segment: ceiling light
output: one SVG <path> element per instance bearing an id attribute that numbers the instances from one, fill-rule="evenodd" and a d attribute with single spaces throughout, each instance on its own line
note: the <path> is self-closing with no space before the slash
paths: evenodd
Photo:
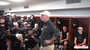
<path id="1" fill-rule="evenodd" d="M 22 2 L 26 0 L 11 0 L 9 1 L 18 2 Z"/>
<path id="2" fill-rule="evenodd" d="M 2 1 L 0 1 L 0 5 L 6 5 L 10 4 L 10 3 Z"/>

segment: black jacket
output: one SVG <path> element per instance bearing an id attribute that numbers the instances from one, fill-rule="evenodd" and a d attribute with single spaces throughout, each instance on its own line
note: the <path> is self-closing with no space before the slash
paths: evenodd
<path id="1" fill-rule="evenodd" d="M 18 20 L 19 28 L 23 28 L 24 26 L 24 21 Z"/>
<path id="2" fill-rule="evenodd" d="M 34 22 L 31 20 L 27 20 L 24 22 L 27 22 L 33 29 L 34 27 Z"/>
<path id="3" fill-rule="evenodd" d="M 27 39 L 28 39 L 30 40 L 25 42 L 25 47 L 30 48 L 34 48 L 37 44 L 33 38 L 30 37 L 32 36 L 28 34 L 24 37 Z"/>

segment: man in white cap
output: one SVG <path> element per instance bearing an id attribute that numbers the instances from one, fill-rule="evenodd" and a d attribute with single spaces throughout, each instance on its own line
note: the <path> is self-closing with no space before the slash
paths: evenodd
<path id="1" fill-rule="evenodd" d="M 74 43 L 73 43 L 69 45 L 70 50 L 74 50 L 72 49 L 73 47 L 79 45 L 77 46 L 82 46 L 83 44 L 87 44 L 87 37 L 88 39 L 87 33 L 85 33 L 83 32 L 83 28 L 82 27 L 78 27 L 78 32 L 76 32 L 74 36 L 75 36 L 74 39 Z"/>
<path id="2" fill-rule="evenodd" d="M 11 18 L 12 16 L 12 21 L 15 22 L 17 22 L 17 19 L 15 14 L 12 14 Z"/>
<path id="3" fill-rule="evenodd" d="M 34 33 L 36 38 L 39 39 L 41 39 L 39 37 L 41 34 L 41 30 L 40 32 L 39 27 L 37 23 L 34 25 L 33 33 Z"/>
<path id="4" fill-rule="evenodd" d="M 12 24 L 14 25 L 14 27 L 11 31 L 11 34 L 21 34 L 21 27 L 20 29 L 17 22 L 16 22 Z"/>
<path id="5" fill-rule="evenodd" d="M 28 24 L 27 22 L 24 22 L 24 26 L 21 30 L 22 35 L 23 33 L 23 38 L 25 38 L 25 35 L 28 34 L 28 29 L 29 31 Z"/>
<path id="6" fill-rule="evenodd" d="M 7 15 L 11 15 L 11 13 L 7 13 Z"/>
<path id="7" fill-rule="evenodd" d="M 7 13 L 7 17 L 10 18 L 11 17 L 11 13 Z"/>
<path id="8" fill-rule="evenodd" d="M 27 20 L 30 20 L 31 19 L 31 15 L 27 15 Z"/>
<path id="9" fill-rule="evenodd" d="M 41 35 L 41 40 L 40 38 L 41 45 L 40 50 L 54 50 L 54 40 L 58 38 L 60 36 L 60 32 L 58 28 L 50 21 L 52 20 L 49 20 L 51 15 L 49 11 L 42 11 L 44 12 L 40 13 L 41 17 L 40 17 L 43 22 L 44 22 L 43 29 Z"/>
<path id="10" fill-rule="evenodd" d="M 39 27 L 37 23 L 34 25 L 34 27 L 33 32 L 35 36 L 35 39 L 36 37 L 39 41 L 40 40 L 41 30 L 40 32 Z M 37 42 L 39 45 L 40 47 L 40 42 Z M 37 48 L 38 48 L 38 47 L 37 46 Z"/>
<path id="11" fill-rule="evenodd" d="M 19 28 L 23 28 L 24 26 L 24 21 L 25 23 L 24 16 L 22 14 L 21 18 L 22 19 L 18 21 L 19 27 Z"/>
<path id="12" fill-rule="evenodd" d="M 11 31 L 14 26 L 13 23 L 18 21 L 17 20 L 17 19 L 15 15 L 16 14 L 12 14 L 11 18 L 9 19 L 9 23 L 10 29 Z"/>

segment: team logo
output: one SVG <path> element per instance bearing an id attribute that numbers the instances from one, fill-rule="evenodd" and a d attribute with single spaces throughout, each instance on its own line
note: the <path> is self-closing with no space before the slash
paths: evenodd
<path id="1" fill-rule="evenodd" d="M 74 49 L 89 49 L 89 47 L 85 44 L 77 44 L 79 45 L 75 44 Z"/>

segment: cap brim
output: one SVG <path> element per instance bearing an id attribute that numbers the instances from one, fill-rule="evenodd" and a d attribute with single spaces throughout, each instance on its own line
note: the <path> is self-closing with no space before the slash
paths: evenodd
<path id="1" fill-rule="evenodd" d="M 25 17 L 20 17 L 23 18 Z"/>
<path id="2" fill-rule="evenodd" d="M 40 15 L 46 15 L 50 17 L 50 15 L 48 15 L 45 13 L 40 13 Z"/>
<path id="3" fill-rule="evenodd" d="M 77 29 L 80 30 L 84 30 L 82 29 Z"/>
<path id="4" fill-rule="evenodd" d="M 40 15 L 46 14 L 44 13 L 40 13 Z"/>
<path id="5" fill-rule="evenodd" d="M 29 18 L 28 16 L 27 18 Z"/>
<path id="6" fill-rule="evenodd" d="M 26 25 L 27 24 L 28 26 L 28 23 L 23 24 Z"/>
<path id="7" fill-rule="evenodd" d="M 30 26 L 29 23 L 28 26 Z"/>

